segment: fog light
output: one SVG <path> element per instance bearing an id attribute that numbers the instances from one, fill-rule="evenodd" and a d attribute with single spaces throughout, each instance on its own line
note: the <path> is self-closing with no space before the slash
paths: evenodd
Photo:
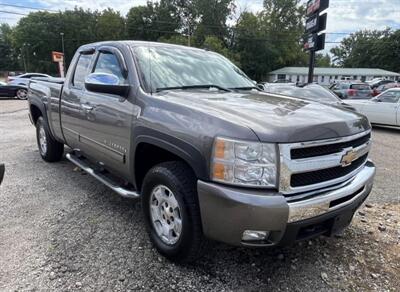
<path id="1" fill-rule="evenodd" d="M 263 241 L 267 239 L 269 235 L 270 232 L 268 231 L 260 231 L 250 230 L 246 230 L 243 232 L 242 239 L 244 241 Z"/>

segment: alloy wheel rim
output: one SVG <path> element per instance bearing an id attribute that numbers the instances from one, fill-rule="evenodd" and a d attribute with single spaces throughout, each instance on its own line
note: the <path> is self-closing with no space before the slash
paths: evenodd
<path id="1" fill-rule="evenodd" d="M 27 95 L 27 91 L 22 89 L 21 89 L 17 91 L 17 97 L 20 99 L 26 99 Z"/>
<path id="2" fill-rule="evenodd" d="M 152 224 L 159 238 L 165 243 L 169 245 L 175 244 L 179 239 L 181 235 L 182 231 L 182 222 L 181 209 L 177 200 L 174 194 L 170 189 L 163 185 L 159 185 L 154 188 L 151 194 L 150 199 L 150 213 Z"/>
<path id="3" fill-rule="evenodd" d="M 47 151 L 47 140 L 45 131 L 43 126 L 41 124 L 39 131 L 39 138 L 40 150 L 43 155 L 45 155 Z"/>

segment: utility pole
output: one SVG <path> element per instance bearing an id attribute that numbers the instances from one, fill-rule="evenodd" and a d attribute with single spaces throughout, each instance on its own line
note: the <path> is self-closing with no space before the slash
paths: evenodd
<path id="1" fill-rule="evenodd" d="M 25 43 L 23 43 L 24 57 L 23 59 L 24 63 L 24 68 L 26 73 L 30 68 L 29 65 L 30 65 L 29 52 L 28 48 L 29 44 Z M 25 55 L 26 53 L 26 57 Z"/>
<path id="2" fill-rule="evenodd" d="M 64 33 L 62 32 L 60 33 L 62 45 L 63 61 L 63 72 L 64 70 L 63 74 L 65 77 L 65 56 L 64 41 Z"/>
<path id="3" fill-rule="evenodd" d="M 23 47 L 21 49 L 21 53 L 24 67 L 25 74 L 27 72 L 27 68 L 24 54 Z"/>
<path id="4" fill-rule="evenodd" d="M 188 45 L 190 48 L 191 44 L 191 33 L 190 24 L 189 22 L 188 29 Z"/>

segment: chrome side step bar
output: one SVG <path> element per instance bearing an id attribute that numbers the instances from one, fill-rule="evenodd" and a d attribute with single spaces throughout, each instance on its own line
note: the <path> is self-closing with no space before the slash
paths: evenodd
<path id="1" fill-rule="evenodd" d="M 135 191 L 129 190 L 120 186 L 115 182 L 111 179 L 101 173 L 96 171 L 92 168 L 84 161 L 76 156 L 70 153 L 69 153 L 65 155 L 67 159 L 86 172 L 104 184 L 123 197 L 128 198 L 135 198 L 135 199 L 140 197 L 140 194 Z"/>

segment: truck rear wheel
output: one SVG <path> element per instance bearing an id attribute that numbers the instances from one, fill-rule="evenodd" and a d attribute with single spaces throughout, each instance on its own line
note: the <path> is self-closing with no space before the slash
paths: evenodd
<path id="1" fill-rule="evenodd" d="M 37 142 L 40 154 L 43 159 L 48 162 L 53 162 L 60 161 L 62 157 L 64 149 L 64 145 L 54 139 L 51 135 L 47 124 L 41 115 L 36 122 L 36 130 Z"/>
<path id="2" fill-rule="evenodd" d="M 196 187 L 196 179 L 192 171 L 187 165 L 182 162 L 166 162 L 155 166 L 147 173 L 144 179 L 142 193 L 142 208 L 145 219 L 146 227 L 152 242 L 160 253 L 169 259 L 176 262 L 192 262 L 201 256 L 206 242 L 203 236 Z"/>

